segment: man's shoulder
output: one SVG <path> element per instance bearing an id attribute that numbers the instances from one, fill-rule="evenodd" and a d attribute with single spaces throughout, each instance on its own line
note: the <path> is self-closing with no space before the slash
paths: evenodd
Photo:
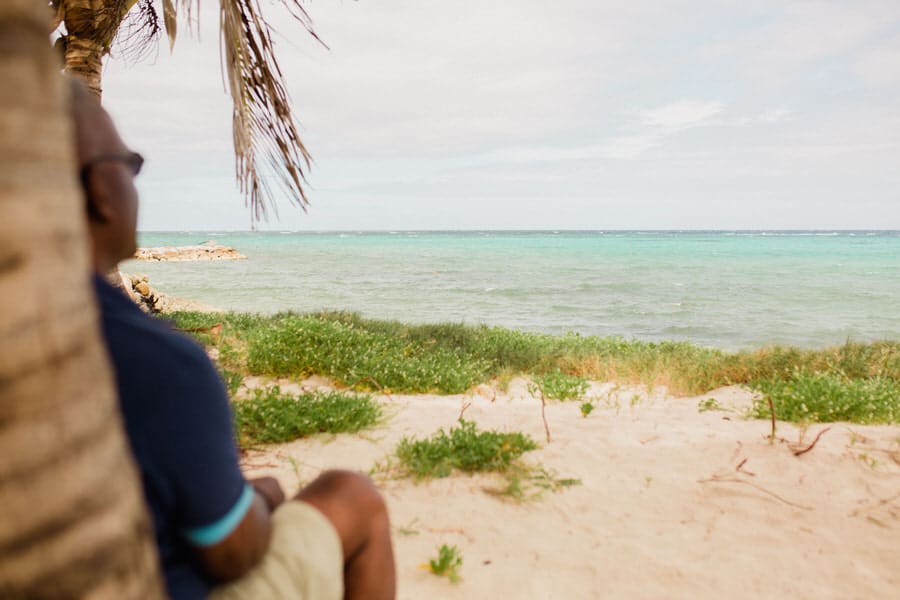
<path id="1" fill-rule="evenodd" d="M 96 284 L 100 305 L 104 336 L 113 358 L 118 363 L 126 361 L 142 368 L 152 370 L 165 369 L 170 375 L 185 371 L 185 367 L 213 367 L 202 347 L 190 338 L 174 329 L 172 325 L 145 314 L 118 290 L 99 280 Z"/>

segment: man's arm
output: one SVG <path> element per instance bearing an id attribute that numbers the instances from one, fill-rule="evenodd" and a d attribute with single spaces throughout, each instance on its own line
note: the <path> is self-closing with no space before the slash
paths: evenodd
<path id="1" fill-rule="evenodd" d="M 285 495 L 277 479 L 270 477 L 262 477 L 258 478 L 250 479 L 249 482 L 253 487 L 257 494 L 261 495 L 265 500 L 271 513 L 273 511 L 285 501 Z"/>
<path id="2" fill-rule="evenodd" d="M 270 513 L 266 501 L 258 494 L 254 493 L 253 501 L 244 518 L 232 532 L 223 540 L 210 546 L 197 546 L 196 550 L 204 569 L 215 581 L 223 583 L 240 578 L 260 562 L 268 548 L 271 535 Z"/>
<path id="3" fill-rule="evenodd" d="M 224 583 L 240 578 L 259 563 L 266 553 L 271 537 L 271 512 L 284 501 L 284 494 L 277 480 L 269 476 L 249 481 L 254 490 L 250 505 L 240 523 L 222 540 L 207 546 L 197 546 L 197 552 L 207 574 L 218 582 Z"/>

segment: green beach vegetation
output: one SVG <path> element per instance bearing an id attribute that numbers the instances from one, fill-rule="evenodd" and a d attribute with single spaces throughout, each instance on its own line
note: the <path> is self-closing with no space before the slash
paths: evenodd
<path id="1" fill-rule="evenodd" d="M 451 546 L 443 543 L 439 548 L 437 557 L 430 559 L 428 563 L 424 566 L 433 574 L 439 576 L 446 576 L 451 583 L 459 583 L 462 579 L 458 572 L 463 562 L 461 553 L 455 545 Z"/>
<path id="2" fill-rule="evenodd" d="M 246 447 L 261 443 L 280 443 L 320 433 L 355 433 L 378 422 L 381 416 L 381 407 L 368 395 L 339 392 L 316 392 L 293 395 L 282 392 L 278 385 L 251 390 L 248 398 L 233 401 L 236 436 L 241 447 Z"/>
<path id="3" fill-rule="evenodd" d="M 202 343 L 219 349 L 220 363 L 229 381 L 239 383 L 239 376 L 257 375 L 290 378 L 323 375 L 352 390 L 412 393 L 463 393 L 480 383 L 523 375 L 554 389 L 585 378 L 629 384 L 665 385 L 671 393 L 681 395 L 701 394 L 724 385 L 743 384 L 772 399 L 778 418 L 806 422 L 837 419 L 870 423 L 900 422 L 900 342 L 851 343 L 824 349 L 803 349 L 792 347 L 769 347 L 750 351 L 728 352 L 681 342 L 648 342 L 572 334 L 561 336 L 516 331 L 497 327 L 450 324 L 411 325 L 393 321 L 365 319 L 354 313 L 339 312 L 263 315 L 182 312 L 170 316 L 179 328 L 200 329 L 223 323 L 219 335 L 194 333 Z M 767 400 L 753 409 L 752 416 L 765 417 L 769 411 Z"/>
<path id="4" fill-rule="evenodd" d="M 752 387 L 761 393 L 751 409 L 751 416 L 768 419 L 772 413 L 767 400 L 771 398 L 777 417 L 783 420 L 807 423 L 845 421 L 864 424 L 889 423 L 900 423 L 900 386 L 897 381 L 883 377 L 865 378 L 850 378 L 843 374 L 823 372 L 811 373 L 798 371 L 786 379 L 759 380 L 752 383 Z"/>
<path id="5" fill-rule="evenodd" d="M 417 479 L 448 477 L 456 470 L 468 473 L 485 472 L 507 473 L 521 455 L 538 447 L 535 441 L 525 434 L 519 432 L 507 433 L 492 431 L 478 431 L 475 422 L 460 420 L 459 426 L 446 431 L 441 429 L 430 437 L 422 439 L 404 437 L 397 446 L 396 454 L 403 472 Z"/>
<path id="6" fill-rule="evenodd" d="M 486 493 L 517 502 L 537 500 L 547 491 L 557 491 L 582 483 L 579 479 L 558 477 L 556 473 L 537 464 L 527 464 L 519 459 L 527 452 L 538 449 L 538 445 L 529 435 L 519 432 L 501 432 L 490 430 L 479 430 L 474 422 L 459 419 L 459 425 L 448 430 L 440 429 L 426 438 L 403 437 L 397 445 L 393 456 L 385 463 L 376 466 L 372 473 L 381 473 L 397 477 L 411 477 L 417 481 L 447 477 L 457 472 L 468 474 L 483 473 L 499 475 L 502 483 L 496 487 L 488 486 L 483 488 Z"/>

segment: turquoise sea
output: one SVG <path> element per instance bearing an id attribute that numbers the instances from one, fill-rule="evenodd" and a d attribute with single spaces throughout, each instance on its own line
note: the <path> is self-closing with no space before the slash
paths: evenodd
<path id="1" fill-rule="evenodd" d="M 192 299 L 226 309 L 255 312 L 338 310 L 358 311 L 365 317 L 416 322 L 458 322 L 498 325 L 531 331 L 619 336 L 644 340 L 681 340 L 731 350 L 779 343 L 813 347 L 879 339 L 900 340 L 900 231 L 782 232 L 641 232 L 482 232 L 310 232 L 224 233 L 216 232 L 140 233 L 140 246 L 185 245 L 211 240 L 235 247 L 249 258 L 245 261 L 154 263 L 130 261 L 121 267 L 125 272 L 149 274 L 151 284 L 170 295 Z"/>

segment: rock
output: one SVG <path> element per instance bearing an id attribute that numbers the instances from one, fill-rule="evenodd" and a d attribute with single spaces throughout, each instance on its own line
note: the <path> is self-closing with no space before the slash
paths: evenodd
<path id="1" fill-rule="evenodd" d="M 135 303 L 140 304 L 140 295 L 134 291 L 131 277 L 117 269 L 110 273 L 106 278 L 110 284 L 119 289 L 131 299 Z"/>
<path id="2" fill-rule="evenodd" d="M 180 310 L 189 310 L 201 312 L 222 312 L 220 309 L 189 300 L 177 299 L 160 292 L 149 285 L 149 278 L 145 275 L 129 275 L 121 272 L 114 276 L 121 282 L 122 289 L 143 311 L 151 314 L 172 312 Z"/>
<path id="3" fill-rule="evenodd" d="M 233 248 L 220 245 L 213 241 L 207 241 L 199 245 L 183 246 L 170 246 L 147 248 L 139 248 L 133 257 L 139 260 L 162 261 L 185 261 L 208 260 L 242 260 L 247 258 Z"/>
<path id="4" fill-rule="evenodd" d="M 145 275 L 130 275 L 120 272 L 119 276 L 124 286 L 127 286 L 125 290 L 133 301 L 145 312 L 154 314 L 162 311 L 167 302 L 167 296 L 160 293 L 149 285 L 149 278 Z"/>

